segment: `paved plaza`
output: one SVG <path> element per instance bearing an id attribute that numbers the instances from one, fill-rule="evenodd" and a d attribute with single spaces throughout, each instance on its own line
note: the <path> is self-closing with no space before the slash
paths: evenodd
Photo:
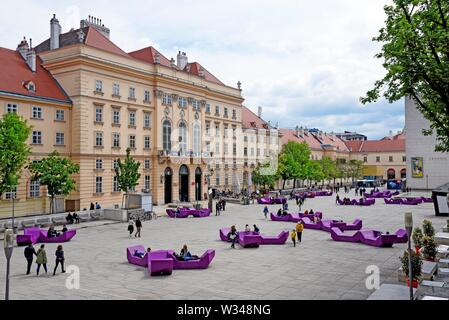
<path id="1" fill-rule="evenodd" d="M 55 244 L 46 244 L 50 272 L 36 277 L 34 264 L 32 276 L 25 276 L 26 264 L 22 248 L 15 247 L 11 263 L 11 299 L 260 299 L 365 299 L 374 291 L 365 289 L 366 268 L 371 265 L 379 266 L 381 283 L 397 283 L 397 270 L 400 265 L 399 258 L 407 244 L 395 244 L 393 248 L 376 248 L 365 245 L 332 241 L 328 232 L 305 230 L 302 244 L 294 248 L 290 240 L 285 245 L 277 246 L 264 246 L 254 249 L 244 249 L 236 245 L 236 249 L 231 249 L 229 244 L 219 240 L 219 229 L 235 224 L 240 231 L 247 225 L 257 224 L 263 234 L 276 235 L 281 231 L 294 229 L 294 223 L 264 221 L 261 205 L 244 206 L 228 204 L 224 213 L 217 218 L 214 214 L 205 219 L 172 219 L 165 216 L 143 223 L 142 239 L 128 238 L 127 223 L 108 223 L 81 224 L 76 236 L 72 241 L 64 244 L 67 265 L 77 265 L 80 270 L 80 288 L 69 290 L 65 285 L 68 274 L 51 275 L 54 264 Z M 434 216 L 433 204 L 422 204 L 418 206 L 385 205 L 382 199 L 371 207 L 336 206 L 334 196 L 306 200 L 303 210 L 310 209 L 323 212 L 323 219 L 339 219 L 351 222 L 356 218 L 363 218 L 363 227 L 393 233 L 403 225 L 405 211 L 413 211 L 415 227 L 424 219 L 432 220 L 437 231 L 441 229 L 447 218 Z M 174 270 L 172 276 L 150 277 L 144 268 L 128 264 L 126 257 L 126 247 L 140 243 L 153 249 L 173 249 L 179 252 L 185 242 L 193 254 L 201 255 L 205 250 L 211 248 L 216 250 L 216 256 L 209 268 L 205 270 Z M 4 295 L 5 258 L 1 253 L 0 264 L 0 295 Z M 272 212 L 278 211 L 279 205 L 270 206 Z M 293 201 L 289 201 L 290 209 L 297 208 Z"/>

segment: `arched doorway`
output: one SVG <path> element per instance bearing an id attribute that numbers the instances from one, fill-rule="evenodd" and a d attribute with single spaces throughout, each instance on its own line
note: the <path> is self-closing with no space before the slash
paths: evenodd
<path id="1" fill-rule="evenodd" d="M 179 200 L 182 202 L 188 202 L 189 200 L 189 171 L 187 166 L 186 165 L 182 165 L 179 170 Z"/>
<path id="2" fill-rule="evenodd" d="M 405 168 L 401 170 L 401 179 L 405 179 L 406 177 L 406 169 Z"/>
<path id="3" fill-rule="evenodd" d="M 172 202 L 172 172 L 171 168 L 166 168 L 164 172 L 164 195 L 165 203 L 167 204 Z"/>
<path id="4" fill-rule="evenodd" d="M 387 174 L 387 178 L 388 180 L 392 179 L 396 179 L 396 173 L 394 169 L 388 169 Z"/>
<path id="5" fill-rule="evenodd" d="M 195 171 L 195 199 L 196 201 L 200 201 L 201 200 L 202 180 L 202 171 L 198 166 Z"/>

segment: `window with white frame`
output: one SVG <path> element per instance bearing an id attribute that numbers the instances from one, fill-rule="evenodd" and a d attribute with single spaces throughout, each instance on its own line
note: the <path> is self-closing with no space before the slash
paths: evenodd
<path id="1" fill-rule="evenodd" d="M 134 87 L 130 87 L 129 90 L 129 96 L 127 96 L 131 99 L 135 99 L 135 89 Z"/>
<path id="2" fill-rule="evenodd" d="M 15 188 L 9 191 L 6 191 L 5 194 L 5 198 L 4 196 L 5 200 L 7 200 L 16 199 L 17 197 L 17 187 L 15 187 Z"/>
<path id="3" fill-rule="evenodd" d="M 165 105 L 172 105 L 172 95 L 167 93 L 164 93 L 162 99 L 162 104 Z"/>
<path id="4" fill-rule="evenodd" d="M 119 189 L 118 177 L 115 175 L 113 178 L 113 192 L 117 192 L 121 191 Z"/>
<path id="5" fill-rule="evenodd" d="M 118 168 L 118 159 L 113 159 L 113 161 L 112 166 L 114 170 L 117 168 Z"/>
<path id="6" fill-rule="evenodd" d="M 226 143 L 224 143 L 224 155 L 228 155 L 228 144 Z"/>
<path id="7" fill-rule="evenodd" d="M 237 147 L 236 143 L 233 143 L 233 155 L 235 156 L 237 153 Z"/>
<path id="8" fill-rule="evenodd" d="M 144 175 L 144 189 L 146 190 L 150 190 L 150 176 L 146 175 L 145 177 Z"/>
<path id="9" fill-rule="evenodd" d="M 211 108 L 210 104 L 206 104 L 205 108 L 205 112 L 209 114 L 211 112 Z"/>
<path id="10" fill-rule="evenodd" d="M 129 135 L 128 143 L 128 147 L 132 149 L 135 149 L 136 147 L 136 136 L 134 135 Z"/>
<path id="11" fill-rule="evenodd" d="M 38 180 L 31 180 L 29 186 L 29 196 L 32 198 L 39 197 L 40 195 L 40 181 Z"/>
<path id="12" fill-rule="evenodd" d="M 149 90 L 145 90 L 144 93 L 144 102 L 150 102 L 151 100 L 151 92 Z"/>
<path id="13" fill-rule="evenodd" d="M 129 114 L 129 126 L 136 126 L 136 112 L 134 111 L 130 111 Z"/>
<path id="14" fill-rule="evenodd" d="M 32 118 L 35 119 L 42 119 L 42 107 L 34 106 L 32 108 Z"/>
<path id="15" fill-rule="evenodd" d="M 112 147 L 115 148 L 120 148 L 120 133 L 115 132 L 113 133 L 112 134 Z"/>
<path id="16" fill-rule="evenodd" d="M 236 119 L 236 111 L 234 108 L 232 111 L 232 118 L 235 119 Z"/>
<path id="17" fill-rule="evenodd" d="M 218 115 L 219 115 L 220 111 L 220 106 L 216 105 L 215 108 L 215 114 Z"/>
<path id="18" fill-rule="evenodd" d="M 104 146 L 103 145 L 103 132 L 95 132 L 95 146 L 100 147 Z"/>
<path id="19" fill-rule="evenodd" d="M 225 185 L 227 186 L 229 183 L 229 176 L 227 172 L 225 175 Z"/>
<path id="20" fill-rule="evenodd" d="M 96 176 L 95 179 L 95 192 L 98 194 L 102 193 L 103 190 L 102 187 L 103 180 L 101 176 Z"/>
<path id="21" fill-rule="evenodd" d="M 215 135 L 216 137 L 220 137 L 220 125 L 221 124 L 217 123 L 215 125 Z"/>
<path id="22" fill-rule="evenodd" d="M 95 91 L 98 92 L 102 92 L 103 84 L 101 80 L 96 80 L 95 83 Z"/>
<path id="23" fill-rule="evenodd" d="M 65 121 L 65 111 L 60 109 L 57 109 L 56 112 L 56 116 L 55 116 L 57 121 Z"/>
<path id="24" fill-rule="evenodd" d="M 18 108 L 17 104 L 13 104 L 9 103 L 8 102 L 6 110 L 8 114 L 9 113 L 17 113 Z"/>
<path id="25" fill-rule="evenodd" d="M 179 96 L 178 99 L 178 103 L 179 107 L 185 108 L 186 106 L 187 108 L 187 99 L 184 97 Z"/>
<path id="26" fill-rule="evenodd" d="M 120 94 L 120 85 L 116 83 L 114 83 L 113 86 L 112 91 L 113 89 L 113 95 L 115 96 L 119 96 Z"/>
<path id="27" fill-rule="evenodd" d="M 218 171 L 217 174 L 215 178 L 216 187 L 217 186 L 221 185 L 220 184 L 220 174 Z"/>
<path id="28" fill-rule="evenodd" d="M 56 133 L 56 137 L 55 144 L 58 145 L 64 145 L 65 143 L 65 134 L 60 132 L 58 132 Z"/>
<path id="29" fill-rule="evenodd" d="M 193 127 L 193 151 L 195 156 L 197 156 L 200 154 L 201 150 L 201 127 L 199 123 L 195 123 Z"/>
<path id="30" fill-rule="evenodd" d="M 198 100 L 194 100 L 192 101 L 193 109 L 198 111 L 199 109 L 200 111 L 200 101 Z"/>
<path id="31" fill-rule="evenodd" d="M 103 121 L 103 107 L 99 106 L 96 106 L 95 109 L 95 122 L 102 123 Z"/>
<path id="32" fill-rule="evenodd" d="M 151 126 L 151 114 L 146 112 L 144 114 L 144 128 L 150 128 Z"/>
<path id="33" fill-rule="evenodd" d="M 224 110 L 224 117 L 228 117 L 228 108 L 225 107 Z"/>
<path id="34" fill-rule="evenodd" d="M 210 134 L 210 121 L 206 121 L 205 126 L 205 133 L 208 137 Z"/>
<path id="35" fill-rule="evenodd" d="M 103 160 L 101 159 L 96 159 L 95 164 L 95 168 L 96 170 L 100 170 L 103 169 Z"/>
<path id="36" fill-rule="evenodd" d="M 118 109 L 113 109 L 112 114 L 112 123 L 115 125 L 119 125 L 120 123 L 120 110 Z"/>
<path id="37" fill-rule="evenodd" d="M 144 136 L 144 149 L 150 149 L 150 136 Z"/>
<path id="38" fill-rule="evenodd" d="M 150 169 L 151 163 L 149 159 L 145 159 L 144 162 L 144 169 Z"/>
<path id="39" fill-rule="evenodd" d="M 221 143 L 217 142 L 215 144 L 215 152 L 217 156 L 220 155 L 220 144 Z"/>
<path id="40" fill-rule="evenodd" d="M 32 144 L 42 144 L 42 132 L 40 131 L 33 131 L 32 134 Z"/>

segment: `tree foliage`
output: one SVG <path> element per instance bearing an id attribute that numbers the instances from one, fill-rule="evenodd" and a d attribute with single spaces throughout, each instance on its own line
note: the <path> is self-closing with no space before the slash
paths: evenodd
<path id="1" fill-rule="evenodd" d="M 259 187 L 262 187 L 262 189 L 272 189 L 279 178 L 280 177 L 276 174 L 272 175 L 264 174 L 264 168 L 268 168 L 270 166 L 269 162 L 264 164 L 258 164 L 254 171 L 250 174 L 252 174 L 251 177 L 253 183 Z"/>
<path id="2" fill-rule="evenodd" d="M 27 143 L 27 140 L 30 134 L 31 129 L 23 119 L 14 113 L 6 113 L 0 120 L 0 196 L 5 192 L 11 191 L 18 185 L 18 181 L 20 177 L 21 171 L 27 160 L 30 153 L 30 148 Z"/>
<path id="3" fill-rule="evenodd" d="M 436 151 L 449 152 L 449 2 L 445 0 L 393 0 L 393 4 L 384 7 L 387 18 L 384 26 L 373 40 L 383 44 L 381 52 L 376 55 L 377 59 L 382 59 L 386 74 L 383 79 L 377 81 L 373 89 L 367 92 L 366 96 L 360 99 L 363 104 L 376 101 L 382 95 L 391 102 L 410 96 L 416 103 L 418 109 L 430 123 L 430 129 L 423 129 L 423 134 L 428 135 L 436 132 L 437 140 Z"/>
<path id="4" fill-rule="evenodd" d="M 309 146 L 305 143 L 299 143 L 291 141 L 284 145 L 281 152 L 279 156 L 278 167 L 278 176 L 284 181 L 284 185 L 287 180 L 294 180 L 298 179 L 302 180 L 306 179 L 310 170 L 310 161 L 311 152 Z"/>
<path id="5" fill-rule="evenodd" d="M 55 209 L 54 205 L 55 195 L 67 195 L 72 191 L 76 189 L 76 183 L 72 175 L 79 172 L 79 165 L 66 158 L 60 157 L 58 151 L 54 151 L 50 154 L 41 160 L 32 163 L 29 168 L 32 175 L 32 179 L 39 180 L 40 184 L 46 186 L 49 194 L 52 200 L 51 205 L 51 212 L 54 213 Z"/>
<path id="6" fill-rule="evenodd" d="M 128 192 L 134 189 L 138 184 L 141 174 L 137 171 L 139 171 L 140 163 L 133 158 L 130 154 L 130 150 L 131 149 L 127 148 L 126 153 L 126 157 L 123 162 L 120 158 L 118 161 L 117 167 L 115 168 L 115 172 L 117 177 L 118 187 L 120 191 L 124 192 L 126 196 L 128 196 Z"/>

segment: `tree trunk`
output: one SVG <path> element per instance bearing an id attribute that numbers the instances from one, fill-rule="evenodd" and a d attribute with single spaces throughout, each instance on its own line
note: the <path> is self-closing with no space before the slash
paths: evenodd
<path id="1" fill-rule="evenodd" d="M 293 184 L 293 189 L 297 188 L 296 187 L 296 184 L 297 180 L 295 177 Z"/>
<path id="2" fill-rule="evenodd" d="M 285 190 L 285 185 L 287 180 L 285 179 L 283 179 L 283 185 L 282 190 Z"/>

